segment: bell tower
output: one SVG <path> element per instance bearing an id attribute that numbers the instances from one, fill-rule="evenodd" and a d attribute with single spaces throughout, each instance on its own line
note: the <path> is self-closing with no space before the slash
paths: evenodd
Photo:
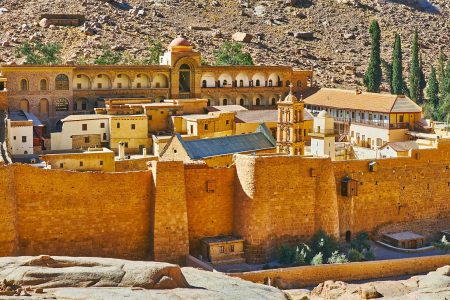
<path id="1" fill-rule="evenodd" d="M 278 108 L 277 140 L 277 153 L 282 153 L 290 155 L 304 155 L 304 138 L 306 133 L 304 131 L 304 103 L 302 99 L 299 100 L 292 92 L 293 85 L 291 84 L 289 93 L 284 100 L 279 100 L 277 104 Z"/>

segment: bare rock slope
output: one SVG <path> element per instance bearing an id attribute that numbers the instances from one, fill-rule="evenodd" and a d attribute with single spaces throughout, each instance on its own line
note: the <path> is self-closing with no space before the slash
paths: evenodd
<path id="1" fill-rule="evenodd" d="M 281 291 L 275 288 L 265 286 L 226 276 L 220 273 L 213 273 L 190 268 L 180 268 L 179 266 L 166 263 L 154 262 L 131 261 L 105 258 L 87 258 L 38 256 L 40 257 L 6 257 L 0 258 L 0 299 L 9 299 L 3 297 L 17 297 L 12 299 L 107 299 L 238 299 L 246 300 L 251 299 L 287 299 L 286 295 Z"/>
<path id="2" fill-rule="evenodd" d="M 120 0 L 1 0 L 0 5 L 0 64 L 16 60 L 15 51 L 23 41 L 58 41 L 63 47 L 63 56 L 65 63 L 90 62 L 101 53 L 103 44 L 121 52 L 126 52 L 126 62 L 133 63 L 134 58 L 141 59 L 148 54 L 147 45 L 149 38 L 160 40 L 166 45 L 176 36 L 181 35 L 190 39 L 205 56 L 207 61 L 212 62 L 213 52 L 225 41 L 231 40 L 233 33 L 244 32 L 254 35 L 252 41 L 244 45 L 258 64 L 285 64 L 303 68 L 314 68 L 319 82 L 324 85 L 353 87 L 362 83 L 361 75 L 367 63 L 370 49 L 368 26 L 371 19 L 378 19 L 382 28 L 382 54 L 384 59 L 390 59 L 394 33 L 399 32 L 402 36 L 406 61 L 409 55 L 409 39 L 415 29 L 419 30 L 421 36 L 424 64 L 427 69 L 435 62 L 441 47 L 448 55 L 450 40 L 450 2 L 445 0 L 247 0 L 131 0 L 127 2 Z M 40 16 L 45 13 L 72 13 L 85 15 L 86 24 L 78 27 L 46 26 Z M 345 76 L 344 66 L 357 66 L 357 77 Z"/>

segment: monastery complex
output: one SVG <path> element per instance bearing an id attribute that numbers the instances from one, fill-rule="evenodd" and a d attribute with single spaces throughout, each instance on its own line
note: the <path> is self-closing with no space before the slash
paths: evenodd
<path id="1" fill-rule="evenodd" d="M 314 85 L 313 70 L 299 70 L 284 66 L 206 66 L 201 64 L 201 56 L 186 39 L 177 38 L 169 46 L 157 66 L 50 66 L 10 65 L 0 67 L 0 105 L 7 113 L 3 133 L 5 141 L 2 151 L 3 162 L 0 168 L 0 256 L 49 254 L 53 255 L 98 256 L 175 262 L 184 264 L 188 255 L 216 264 L 229 262 L 255 264 L 268 263 L 282 244 L 294 245 L 307 240 L 321 229 L 340 240 L 347 240 L 361 232 L 372 234 L 383 225 L 429 219 L 448 220 L 450 216 L 450 141 L 436 123 L 423 119 L 422 108 L 406 96 L 368 93 L 362 91 L 319 88 Z"/>

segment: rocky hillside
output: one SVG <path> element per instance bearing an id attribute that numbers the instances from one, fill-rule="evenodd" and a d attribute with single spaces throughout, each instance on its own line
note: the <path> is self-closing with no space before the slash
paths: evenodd
<path id="1" fill-rule="evenodd" d="M 64 62 L 91 62 L 102 50 L 102 45 L 110 45 L 115 51 L 126 52 L 126 57 L 141 58 L 146 57 L 148 39 L 158 39 L 166 46 L 174 37 L 181 35 L 191 40 L 204 55 L 207 61 L 212 62 L 213 52 L 224 42 L 230 40 L 236 31 L 253 34 L 252 42 L 244 44 L 257 64 L 285 64 L 303 68 L 315 68 L 318 82 L 325 86 L 342 85 L 351 88 L 362 83 L 361 75 L 368 60 L 370 48 L 368 26 L 371 18 L 377 18 L 382 28 L 382 54 L 385 59 L 390 60 L 394 32 L 402 34 L 405 60 L 408 60 L 410 35 L 416 28 L 420 32 L 424 61 L 426 68 L 436 61 L 440 48 L 450 55 L 450 2 L 445 0 L 378 0 L 130 0 L 0 0 L 0 63 L 21 62 L 15 56 L 15 49 L 24 41 L 58 41 L 63 47 Z M 40 20 L 43 13 L 73 13 L 85 15 L 86 21 L 85 26 L 73 27 L 47 26 Z M 356 76 L 345 76 L 343 69 L 347 66 L 357 66 Z"/>

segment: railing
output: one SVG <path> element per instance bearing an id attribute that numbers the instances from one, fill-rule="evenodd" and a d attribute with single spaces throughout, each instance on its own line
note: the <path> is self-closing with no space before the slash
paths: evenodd
<path id="1" fill-rule="evenodd" d="M 390 124 L 389 126 L 389 129 L 409 129 L 410 126 L 408 122 L 403 122 L 401 123 Z"/>
<path id="2" fill-rule="evenodd" d="M 361 120 L 352 120 L 352 123 L 356 124 L 373 126 L 378 127 L 386 128 L 390 128 L 390 126 L 388 122 L 377 120 L 363 120 L 359 119 Z"/>
<path id="3" fill-rule="evenodd" d="M 335 122 L 337 122 L 350 123 L 352 121 L 351 118 L 336 117 L 334 118 Z"/>
<path id="4" fill-rule="evenodd" d="M 339 133 L 338 130 L 332 129 L 322 129 L 318 130 L 315 128 L 309 130 L 309 135 L 322 135 L 329 136 L 334 135 Z"/>

